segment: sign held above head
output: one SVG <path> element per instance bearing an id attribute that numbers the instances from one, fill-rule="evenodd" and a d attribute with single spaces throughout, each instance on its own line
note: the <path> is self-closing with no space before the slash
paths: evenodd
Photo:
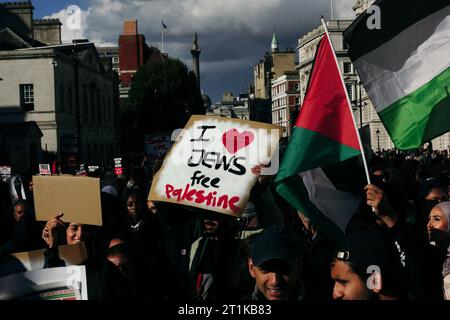
<path id="1" fill-rule="evenodd" d="M 47 221 L 53 218 L 59 213 L 64 213 L 64 221 L 101 226 L 102 222 L 100 195 L 100 183 L 98 178 L 78 176 L 63 175 L 61 176 L 33 176 L 33 183 L 36 218 L 39 221 Z"/>
<path id="2" fill-rule="evenodd" d="M 165 159 L 163 165 L 154 178 L 148 200 L 168 202 L 186 205 L 239 217 L 242 212 L 248 200 L 250 192 L 257 178 L 252 172 L 252 168 L 262 163 L 272 165 L 266 170 L 276 170 L 272 174 L 276 173 L 278 162 L 277 153 L 278 142 L 281 136 L 282 128 L 277 126 L 251 121 L 194 115 L 189 121 L 178 137 Z"/>

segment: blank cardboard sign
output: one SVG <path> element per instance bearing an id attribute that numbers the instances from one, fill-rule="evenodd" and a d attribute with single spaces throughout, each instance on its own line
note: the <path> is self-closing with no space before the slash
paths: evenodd
<path id="1" fill-rule="evenodd" d="M 59 213 L 63 213 L 62 221 L 66 222 L 75 222 L 85 224 L 102 226 L 102 221 L 100 195 L 100 184 L 98 178 L 75 176 L 66 175 L 68 176 L 33 176 L 33 189 L 36 217 L 37 221 L 47 221 L 53 218 Z"/>

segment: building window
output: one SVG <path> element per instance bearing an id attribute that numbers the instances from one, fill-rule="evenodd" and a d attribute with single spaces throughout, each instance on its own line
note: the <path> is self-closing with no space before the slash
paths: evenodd
<path id="1" fill-rule="evenodd" d="M 294 86 L 294 90 L 297 92 L 299 92 L 300 88 L 300 84 L 299 83 L 295 83 Z"/>
<path id="2" fill-rule="evenodd" d="M 112 57 L 112 62 L 115 64 L 119 63 L 119 57 Z"/>
<path id="3" fill-rule="evenodd" d="M 21 84 L 20 87 L 20 94 L 21 108 L 25 111 L 30 111 L 34 110 L 34 85 L 32 84 Z"/>
<path id="4" fill-rule="evenodd" d="M 300 104 L 300 97 L 296 97 L 295 100 L 295 105 L 299 106 Z"/>
<path id="5" fill-rule="evenodd" d="M 343 65 L 344 74 L 349 74 L 353 73 L 353 68 L 352 63 L 348 62 L 344 62 Z"/>
<path id="6" fill-rule="evenodd" d="M 346 83 L 346 87 L 349 97 L 350 101 L 353 101 L 354 99 L 354 95 L 353 84 L 351 83 Z"/>

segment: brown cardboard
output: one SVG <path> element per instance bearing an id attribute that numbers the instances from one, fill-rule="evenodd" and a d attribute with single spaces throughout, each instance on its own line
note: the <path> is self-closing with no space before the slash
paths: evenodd
<path id="1" fill-rule="evenodd" d="M 33 176 L 33 189 L 36 217 L 37 221 L 47 221 L 55 217 L 59 213 L 65 214 L 61 219 L 65 222 L 75 222 L 84 224 L 101 226 L 102 222 L 99 179 L 95 178 L 78 176 L 62 175 L 64 176 Z"/>
<path id="2" fill-rule="evenodd" d="M 77 265 L 81 264 L 87 257 L 87 253 L 83 242 L 79 242 L 79 243 L 71 245 L 63 245 L 58 247 L 59 255 L 60 259 L 65 262 L 66 266 Z M 15 253 L 11 255 L 20 260 L 20 261 L 26 269 L 27 271 L 31 271 L 35 270 L 42 269 L 44 265 L 45 259 L 44 255 L 45 249 L 44 249 L 27 252 Z"/>

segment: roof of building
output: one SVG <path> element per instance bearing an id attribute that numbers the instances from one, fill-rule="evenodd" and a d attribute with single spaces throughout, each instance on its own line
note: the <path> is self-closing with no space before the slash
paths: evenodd
<path id="1" fill-rule="evenodd" d="M 28 42 L 23 39 L 10 29 L 8 27 L 4 27 L 6 28 L 0 29 L 0 50 L 12 50 L 22 48 L 28 48 L 32 47 Z"/>

